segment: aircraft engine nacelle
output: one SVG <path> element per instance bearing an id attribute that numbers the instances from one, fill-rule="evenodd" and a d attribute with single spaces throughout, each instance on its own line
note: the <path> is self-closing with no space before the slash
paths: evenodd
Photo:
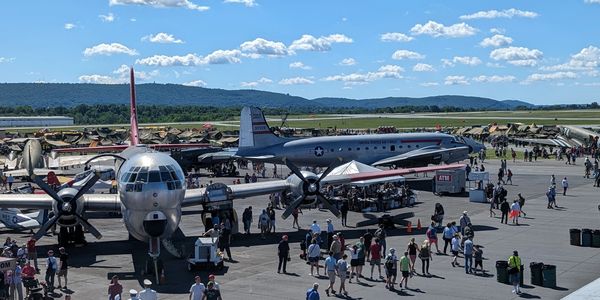
<path id="1" fill-rule="evenodd" d="M 320 186 L 312 187 L 303 182 L 299 177 L 295 175 L 291 175 L 286 179 L 290 187 L 291 196 L 292 200 L 302 195 L 306 195 L 305 199 L 300 206 L 303 207 L 314 207 L 318 199 L 313 193 L 315 192 L 310 190 Z M 301 172 L 308 182 L 313 183 L 317 181 L 319 177 L 315 174 L 311 172 L 307 171 L 301 171 Z"/>
<path id="2" fill-rule="evenodd" d="M 53 205 L 53 210 L 54 214 L 61 213 L 61 217 L 57 220 L 57 224 L 64 227 L 71 227 L 77 225 L 79 222 L 74 215 L 76 213 L 81 215 L 84 209 L 83 196 L 78 199 L 74 199 L 79 190 L 72 188 L 64 188 L 57 193 L 62 200 L 62 202 L 55 201 Z"/>

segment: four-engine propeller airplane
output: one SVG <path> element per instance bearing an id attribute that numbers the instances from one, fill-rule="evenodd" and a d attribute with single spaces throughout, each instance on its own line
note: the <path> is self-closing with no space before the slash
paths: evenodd
<path id="1" fill-rule="evenodd" d="M 86 213 L 95 211 L 108 212 L 121 212 L 124 224 L 129 234 L 136 239 L 149 243 L 149 259 L 146 264 L 147 273 L 154 273 L 157 280 L 161 272 L 160 245 L 176 256 L 181 256 L 170 240 L 179 229 L 183 207 L 202 205 L 204 208 L 225 205 L 232 205 L 232 200 L 277 192 L 288 192 L 293 201 L 283 214 L 284 219 L 290 215 L 294 208 L 304 204 L 319 201 L 335 215 L 341 215 L 334 204 L 321 193 L 321 186 L 329 184 L 335 185 L 408 174 L 446 169 L 461 168 L 465 165 L 452 165 L 380 171 L 346 175 L 327 176 L 338 162 L 334 161 L 320 177 L 311 172 L 301 171 L 288 159 L 282 159 L 293 173 L 288 179 L 229 186 L 219 183 L 200 189 L 187 189 L 183 171 L 174 159 L 167 154 L 159 152 L 139 143 L 135 98 L 134 72 L 132 68 L 130 74 L 131 86 L 131 145 L 119 154 L 102 154 L 97 157 L 111 156 L 119 161 L 116 167 L 117 194 L 86 194 L 100 177 L 96 171 L 80 189 L 67 187 L 56 192 L 34 172 L 34 163 L 28 163 L 28 170 L 31 180 L 47 193 L 45 194 L 17 195 L 0 195 L 0 207 L 9 208 L 45 209 L 52 210 L 54 216 L 44 223 L 34 237 L 38 239 L 44 236 L 50 227 L 56 224 L 60 227 L 59 237 L 69 234 L 66 228 L 78 226 L 82 226 L 97 238 L 102 238 L 101 233 L 86 219 Z M 289 159 L 295 158 L 294 153 L 290 153 Z"/>

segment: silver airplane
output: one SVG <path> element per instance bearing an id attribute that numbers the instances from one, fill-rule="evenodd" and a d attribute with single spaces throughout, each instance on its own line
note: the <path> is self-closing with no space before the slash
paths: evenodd
<path id="1" fill-rule="evenodd" d="M 390 170 L 348 175 L 326 176 L 333 168 L 329 168 L 319 176 L 311 172 L 301 171 L 288 161 L 284 159 L 294 174 L 286 179 L 228 186 L 220 182 L 201 189 L 187 189 L 183 171 L 174 159 L 165 153 L 158 152 L 139 143 L 135 99 L 134 73 L 130 71 L 131 83 L 131 115 L 130 146 L 119 154 L 102 154 L 97 157 L 109 156 L 119 160 L 116 166 L 117 194 L 86 194 L 100 176 L 96 173 L 79 189 L 68 187 L 56 192 L 45 182 L 33 172 L 33 163 L 28 163 L 30 178 L 47 194 L 21 194 L 0 195 L 0 208 L 47 209 L 53 211 L 53 217 L 43 224 L 34 237 L 38 239 L 44 237 L 49 228 L 56 224 L 61 227 L 59 238 L 67 232 L 65 228 L 82 226 L 98 239 L 103 236 L 86 218 L 86 212 L 120 212 L 123 217 L 123 223 L 132 237 L 149 244 L 149 259 L 146 264 L 146 272 L 155 274 L 157 280 L 162 271 L 162 264 L 159 259 L 161 246 L 176 256 L 183 256 L 174 247 L 171 239 L 178 230 L 183 208 L 191 206 L 203 206 L 205 211 L 225 207 L 232 208 L 232 200 L 277 192 L 287 192 L 294 199 L 282 217 L 287 217 L 295 207 L 311 202 L 321 201 L 334 215 L 339 216 L 339 212 L 321 192 L 321 186 L 328 184 L 342 184 L 421 172 L 429 172 L 441 169 L 461 168 L 465 165 L 454 165 L 409 169 Z M 233 227 L 237 230 L 237 218 L 233 209 Z"/>
<path id="2" fill-rule="evenodd" d="M 375 166 L 412 167 L 426 166 L 430 164 L 451 163 L 458 162 L 468 158 L 469 153 L 475 153 L 485 148 L 482 144 L 468 138 L 441 133 L 416 133 L 382 134 L 339 136 L 328 136 L 297 139 L 282 138 L 275 135 L 267 123 L 261 110 L 254 107 L 244 107 L 241 112 L 240 135 L 240 143 L 236 155 L 250 160 L 275 163 L 281 163 L 283 158 L 287 157 L 292 163 L 304 166 L 328 166 L 337 161 L 341 163 L 353 160 Z"/>

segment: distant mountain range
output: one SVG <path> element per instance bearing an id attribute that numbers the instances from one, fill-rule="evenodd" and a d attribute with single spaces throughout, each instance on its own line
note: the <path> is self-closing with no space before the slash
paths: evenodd
<path id="1" fill-rule="evenodd" d="M 535 105 L 519 100 L 496 100 L 488 98 L 453 95 L 434 96 L 421 98 L 395 97 L 364 99 L 332 98 L 333 97 L 311 99 L 279 93 L 255 90 L 229 90 L 194 87 L 172 84 L 142 84 L 135 86 L 139 105 L 192 105 L 226 107 L 241 106 L 249 105 L 253 106 L 277 108 L 310 107 L 376 108 L 406 106 L 422 106 L 455 107 L 476 109 L 510 110 L 519 106 L 534 107 Z M 70 107 L 82 104 L 127 104 L 129 100 L 129 92 L 128 85 L 115 85 L 67 83 L 5 83 L 0 85 L 0 106 L 26 105 L 34 108 L 58 106 Z"/>

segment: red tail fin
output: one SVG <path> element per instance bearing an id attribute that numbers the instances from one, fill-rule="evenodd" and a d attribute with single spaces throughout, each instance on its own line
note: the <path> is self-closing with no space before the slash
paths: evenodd
<path id="1" fill-rule="evenodd" d="M 130 127 L 131 125 L 130 132 L 130 144 L 135 145 L 139 144 L 138 124 L 137 117 L 136 104 L 135 83 L 134 74 L 134 70 L 132 67 L 130 70 Z"/>

